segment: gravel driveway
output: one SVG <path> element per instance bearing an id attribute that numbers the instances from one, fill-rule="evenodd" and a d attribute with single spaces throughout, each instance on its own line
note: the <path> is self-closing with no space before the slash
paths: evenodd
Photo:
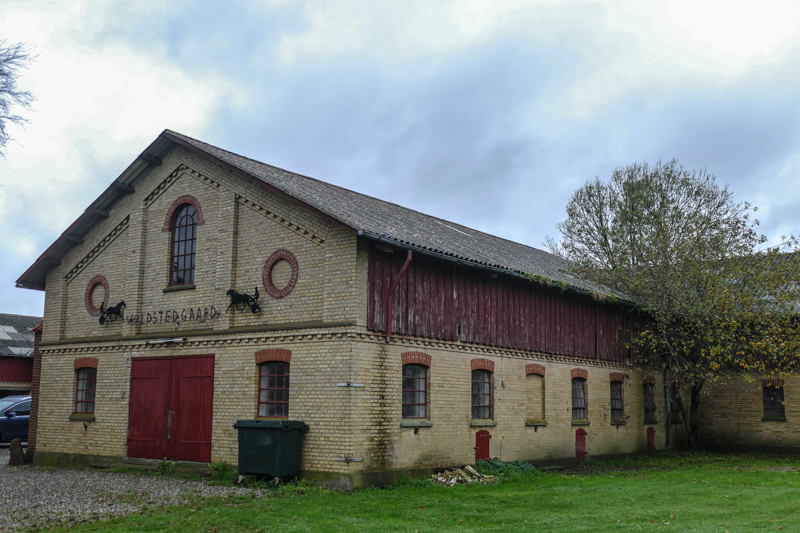
<path id="1" fill-rule="evenodd" d="M 8 467 L 9 453 L 8 444 L 0 448 L 0 478 L 2 485 L 0 492 L 0 531 L 6 531 L 34 527 L 49 527 L 58 524 L 68 525 L 80 521 L 101 519 L 136 512 L 144 508 L 160 507 L 185 503 L 191 497 L 223 496 L 255 492 L 251 489 L 210 486 L 202 482 L 184 480 L 177 477 L 125 474 L 87 469 L 15 467 Z"/>

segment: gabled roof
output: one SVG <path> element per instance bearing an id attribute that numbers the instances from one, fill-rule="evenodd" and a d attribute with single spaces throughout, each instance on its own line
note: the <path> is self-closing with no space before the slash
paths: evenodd
<path id="1" fill-rule="evenodd" d="M 547 252 L 482 232 L 331 184 L 250 159 L 170 130 L 165 130 L 47 251 L 17 280 L 17 286 L 43 290 L 46 271 L 58 262 L 71 247 L 82 241 L 82 237 L 119 198 L 132 191 L 137 178 L 153 164 L 160 164 L 160 157 L 177 144 L 205 157 L 209 157 L 225 167 L 365 237 L 482 268 L 497 270 L 514 275 L 536 275 L 576 291 L 611 293 L 623 300 L 628 300 L 623 294 L 608 290 L 568 274 L 568 262 Z"/>
<path id="2" fill-rule="evenodd" d="M 34 347 L 34 335 L 30 330 L 41 323 L 41 317 L 36 317 L 7 314 L 0 314 L 0 357 L 7 356 L 32 356 Z"/>

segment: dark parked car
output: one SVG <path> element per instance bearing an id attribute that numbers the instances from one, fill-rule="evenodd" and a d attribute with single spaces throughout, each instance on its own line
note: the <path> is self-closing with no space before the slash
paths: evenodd
<path id="1" fill-rule="evenodd" d="M 23 441 L 27 441 L 28 437 L 28 429 L 31 404 L 31 396 L 9 396 L 4 398 L 0 398 L 0 442 L 9 442 L 15 438 L 19 438 Z"/>

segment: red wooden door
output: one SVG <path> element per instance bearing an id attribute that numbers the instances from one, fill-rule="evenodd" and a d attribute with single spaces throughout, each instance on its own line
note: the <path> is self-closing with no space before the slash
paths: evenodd
<path id="1" fill-rule="evenodd" d="M 168 456 L 167 447 L 167 419 L 169 402 L 170 382 L 169 375 L 172 361 L 159 358 L 149 358 L 132 360 L 129 411 L 128 446 L 128 456 L 141 458 L 164 459 Z"/>
<path id="2" fill-rule="evenodd" d="M 485 460 L 489 460 L 490 456 L 490 441 L 491 437 L 490 432 L 483 430 L 477 432 L 476 437 L 475 456 L 476 460 L 480 459 Z"/>
<path id="3" fill-rule="evenodd" d="M 578 461 L 582 461 L 586 459 L 587 455 L 586 446 L 586 432 L 583 428 L 576 430 L 576 457 Z"/>
<path id="4" fill-rule="evenodd" d="M 129 419 L 128 456 L 132 457 L 207 462 L 211 459 L 211 426 L 213 402 L 213 386 L 214 356 L 201 356 L 133 359 L 132 363 Z"/>
<path id="5" fill-rule="evenodd" d="M 655 445 L 655 429 L 652 427 L 647 427 L 647 450 L 649 455 L 655 455 L 656 448 Z"/>

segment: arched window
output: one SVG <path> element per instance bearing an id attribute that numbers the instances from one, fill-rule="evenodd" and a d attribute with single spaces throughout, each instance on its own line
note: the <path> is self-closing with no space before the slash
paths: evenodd
<path id="1" fill-rule="evenodd" d="M 586 386 L 586 379 L 579 377 L 574 377 L 572 380 L 572 418 L 575 419 L 584 420 L 588 418 L 587 411 Z"/>
<path id="2" fill-rule="evenodd" d="M 194 205 L 186 203 L 176 209 L 171 222 L 171 236 L 170 285 L 185 285 L 194 283 L 197 223 L 197 214 Z"/>
<path id="3" fill-rule="evenodd" d="M 405 419 L 423 419 L 427 418 L 427 375 L 428 367 L 418 364 L 405 364 L 403 368 L 402 397 L 402 417 Z"/>
<path id="4" fill-rule="evenodd" d="M 258 417 L 274 417 L 281 418 L 288 417 L 289 397 L 290 363 L 281 361 L 273 361 L 264 363 L 259 366 L 260 381 L 259 386 Z"/>
<path id="5" fill-rule="evenodd" d="M 492 372 L 482 369 L 472 370 L 472 419 L 492 419 Z"/>
<path id="6" fill-rule="evenodd" d="M 76 369 L 77 374 L 76 389 L 75 413 L 85 413 L 89 414 L 94 413 L 94 409 L 96 385 L 96 368 L 85 367 Z"/>

